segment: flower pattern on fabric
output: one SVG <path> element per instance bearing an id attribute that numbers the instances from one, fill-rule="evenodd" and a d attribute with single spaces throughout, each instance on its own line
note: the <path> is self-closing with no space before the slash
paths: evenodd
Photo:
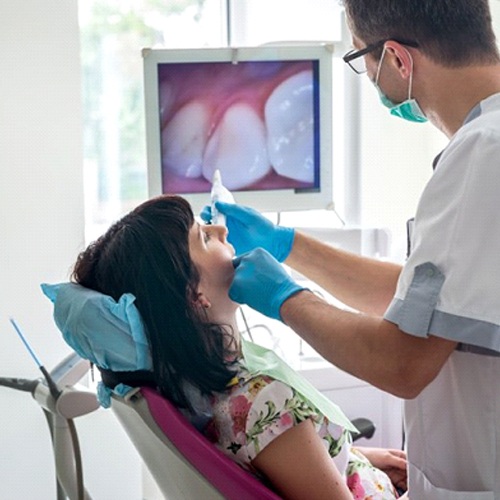
<path id="1" fill-rule="evenodd" d="M 289 386 L 268 376 L 250 374 L 241 363 L 237 379 L 232 382 L 226 392 L 211 395 L 212 417 L 203 433 L 221 450 L 244 468 L 258 475 L 251 462 L 262 450 L 278 436 L 307 419 L 312 420 L 330 455 L 346 479 L 346 483 L 355 500 L 392 500 L 397 497 L 389 479 L 384 473 L 373 467 L 364 456 L 351 449 L 349 432 L 337 425 L 331 423 L 305 398 Z"/>
<path id="2" fill-rule="evenodd" d="M 366 497 L 364 488 L 363 488 L 360 475 L 356 472 L 356 473 L 352 474 L 347 477 L 347 485 L 353 496 L 354 500 L 362 500 Z"/>
<path id="3" fill-rule="evenodd" d="M 236 435 L 240 433 L 245 431 L 246 425 L 246 420 L 248 412 L 251 406 L 251 404 L 245 396 L 241 395 L 235 397 L 230 400 L 230 412 L 233 423 L 233 431 Z"/>

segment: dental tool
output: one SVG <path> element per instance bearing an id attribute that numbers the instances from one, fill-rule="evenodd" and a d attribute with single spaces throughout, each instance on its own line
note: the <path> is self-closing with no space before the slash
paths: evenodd
<path id="1" fill-rule="evenodd" d="M 60 396 L 60 391 L 53 379 L 34 352 L 32 348 L 16 322 L 13 318 L 9 318 L 10 322 L 21 340 L 32 358 L 35 362 L 37 366 L 44 376 L 51 395 L 55 400 Z"/>
<path id="2" fill-rule="evenodd" d="M 13 389 L 25 392 L 29 392 L 45 413 L 51 436 L 55 463 L 57 486 L 57 500 L 92 500 L 84 484 L 81 451 L 76 428 L 73 419 L 95 411 L 100 407 L 94 392 L 76 383 L 88 372 L 90 364 L 75 353 L 71 354 L 64 359 L 49 373 L 36 354 L 15 320 L 10 317 L 10 322 L 38 368 L 45 378 L 31 380 L 22 378 L 0 377 L 0 385 Z"/>
<path id="3" fill-rule="evenodd" d="M 231 192 L 223 185 L 221 177 L 220 170 L 216 169 L 213 175 L 212 181 L 211 198 L 211 213 L 212 217 L 211 222 L 213 224 L 226 225 L 226 220 L 225 216 L 216 209 L 215 203 L 218 201 L 229 203 L 235 203 L 235 200 Z"/>

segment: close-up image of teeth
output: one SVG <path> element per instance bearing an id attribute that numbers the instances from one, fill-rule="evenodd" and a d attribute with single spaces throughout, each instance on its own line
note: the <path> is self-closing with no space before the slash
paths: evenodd
<path id="1" fill-rule="evenodd" d="M 318 93 L 313 63 L 306 61 L 247 61 L 236 64 L 213 62 L 161 64 L 158 73 L 161 134 L 163 192 L 195 193 L 209 190 L 214 171 L 219 170 L 228 189 L 239 191 L 257 189 L 292 189 L 309 188 L 315 186 L 315 102 Z"/>

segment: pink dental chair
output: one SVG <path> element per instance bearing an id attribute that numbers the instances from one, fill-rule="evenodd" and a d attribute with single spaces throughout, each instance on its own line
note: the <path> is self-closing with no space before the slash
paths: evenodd
<path id="1" fill-rule="evenodd" d="M 240 500 L 277 500 L 281 498 L 257 479 L 234 463 L 198 432 L 172 404 L 152 389 L 143 387 L 123 398 L 113 394 L 111 407 L 138 451 L 166 499 L 205 500 L 217 499 Z"/>

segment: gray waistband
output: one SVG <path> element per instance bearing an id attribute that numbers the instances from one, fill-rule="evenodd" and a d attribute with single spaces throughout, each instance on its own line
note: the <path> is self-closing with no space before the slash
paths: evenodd
<path id="1" fill-rule="evenodd" d="M 488 356 L 496 357 L 500 357 L 500 352 L 490 349 L 483 347 L 471 345 L 469 344 L 459 343 L 456 349 L 457 351 L 470 353 Z"/>

